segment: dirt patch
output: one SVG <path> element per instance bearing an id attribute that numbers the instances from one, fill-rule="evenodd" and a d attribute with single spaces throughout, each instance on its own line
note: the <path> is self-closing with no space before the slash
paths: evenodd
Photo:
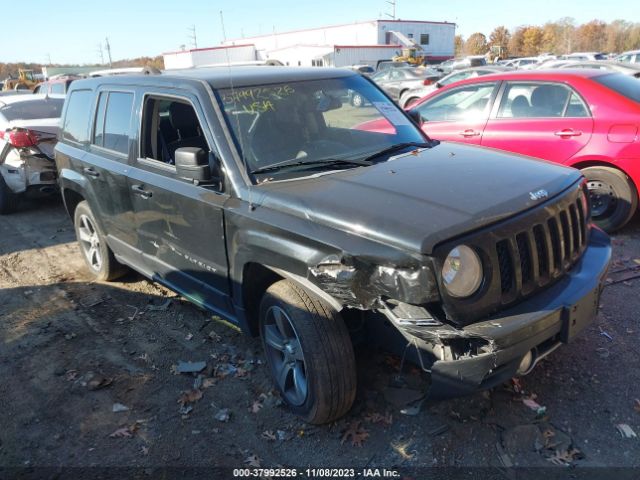
<path id="1" fill-rule="evenodd" d="M 259 341 L 243 335 L 162 287 L 132 273 L 116 283 L 94 283 L 86 276 L 70 223 L 59 203 L 27 206 L 18 214 L 0 218 L 0 400 L 0 466 L 245 466 L 366 466 L 370 467 L 483 466 L 502 468 L 510 464 L 553 467 L 640 466 L 640 440 L 620 436 L 615 425 L 626 424 L 640 434 L 640 413 L 633 407 L 640 396 L 639 348 L 640 279 L 613 280 L 605 290 L 598 320 L 573 343 L 555 352 L 526 378 L 477 395 L 448 401 L 416 403 L 425 380 L 416 369 L 408 369 L 401 387 L 412 391 L 398 393 L 397 358 L 375 351 L 358 350 L 359 386 L 357 402 L 348 416 L 333 424 L 317 428 L 304 424 L 284 408 L 268 380 Z M 632 268 L 640 257 L 640 219 L 615 237 L 615 269 Z M 185 374 L 183 362 L 205 362 L 205 367 Z M 535 411 L 522 401 L 533 396 L 544 411 Z"/>

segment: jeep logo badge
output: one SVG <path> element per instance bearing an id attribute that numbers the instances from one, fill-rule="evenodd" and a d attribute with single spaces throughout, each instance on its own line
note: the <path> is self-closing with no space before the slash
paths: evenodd
<path id="1" fill-rule="evenodd" d="M 540 190 L 533 192 L 529 192 L 530 199 L 536 201 L 534 200 L 539 200 L 548 197 L 548 193 L 545 189 L 540 189 Z"/>

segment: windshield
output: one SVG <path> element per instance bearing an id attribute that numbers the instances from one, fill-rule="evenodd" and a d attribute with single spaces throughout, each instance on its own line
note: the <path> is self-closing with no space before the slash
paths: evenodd
<path id="1" fill-rule="evenodd" d="M 359 160 L 398 144 L 425 142 L 425 137 L 406 115 L 370 82 L 358 75 L 341 78 L 303 81 L 219 90 L 220 99 L 228 122 L 248 171 L 252 172 L 263 171 L 271 166 L 292 160 L 299 164 L 299 168 L 269 171 L 268 176 L 298 176 L 313 174 L 303 164 L 313 165 L 314 169 L 333 169 L 337 167 L 330 160 Z M 354 168 L 359 165 L 342 162 L 341 168 Z"/>
<path id="2" fill-rule="evenodd" d="M 30 120 L 48 118 L 59 118 L 63 107 L 64 99 L 58 98 L 45 98 L 43 99 L 30 99 L 6 104 L 0 107 L 0 113 L 7 121 L 20 120 Z"/>

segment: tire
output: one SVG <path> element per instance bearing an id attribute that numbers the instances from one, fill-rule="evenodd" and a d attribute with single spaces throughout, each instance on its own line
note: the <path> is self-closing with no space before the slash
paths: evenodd
<path id="1" fill-rule="evenodd" d="M 12 191 L 11 190 L 6 183 L 1 173 L 0 175 L 0 215 L 10 214 L 15 212 L 19 206 L 20 196 Z"/>
<path id="2" fill-rule="evenodd" d="M 635 212 L 638 204 L 638 194 L 633 184 L 627 176 L 619 170 L 609 167 L 588 167 L 581 170 L 587 179 L 591 200 L 592 218 L 595 224 L 607 232 L 612 232 L 622 227 L 631 219 Z"/>
<path id="3" fill-rule="evenodd" d="M 307 422 L 314 424 L 322 424 L 338 419 L 349 411 L 355 399 L 357 382 L 355 357 L 348 331 L 339 313 L 322 300 L 312 296 L 303 289 L 287 280 L 275 282 L 265 293 L 260 304 L 260 331 L 269 369 L 275 384 L 285 402 L 293 412 L 304 417 Z"/>
<path id="4" fill-rule="evenodd" d="M 361 108 L 364 106 L 365 102 L 364 98 L 359 94 L 355 92 L 352 96 L 351 101 L 352 106 L 356 107 L 357 108 Z"/>
<path id="5" fill-rule="evenodd" d="M 74 226 L 79 246 L 86 264 L 90 272 L 97 280 L 104 281 L 111 281 L 118 278 L 127 272 L 127 268 L 118 262 L 115 258 L 112 251 L 108 246 L 104 235 L 95 219 L 95 217 L 86 201 L 81 201 L 77 206 L 74 213 Z"/>
<path id="6" fill-rule="evenodd" d="M 419 97 L 411 97 L 407 99 L 403 106 L 403 108 L 408 108 L 414 105 L 419 99 Z"/>

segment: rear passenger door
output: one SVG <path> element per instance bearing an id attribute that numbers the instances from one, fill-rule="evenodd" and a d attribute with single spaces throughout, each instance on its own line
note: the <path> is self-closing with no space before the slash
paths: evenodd
<path id="1" fill-rule="evenodd" d="M 563 162 L 569 159 L 582 149 L 589 141 L 593 128 L 593 121 L 585 103 L 573 89 L 564 84 L 549 82 L 506 82 L 502 91 L 501 99 L 494 109 L 485 129 L 481 144 L 487 146 L 558 162 Z"/>
<path id="2" fill-rule="evenodd" d="M 88 187 L 92 192 L 88 197 L 92 209 L 105 231 L 109 245 L 116 255 L 133 264 L 136 259 L 125 246 L 133 242 L 133 215 L 126 175 L 131 154 L 130 136 L 135 95 L 134 89 L 119 86 L 114 88 L 104 87 L 97 92 L 92 105 L 91 128 L 89 134 L 90 139 L 86 155 L 81 159 L 79 167 L 80 174 L 87 179 Z"/>
<path id="3" fill-rule="evenodd" d="M 141 121 L 138 127 L 139 141 L 129 175 L 129 190 L 134 208 L 136 221 L 136 248 L 142 253 L 146 270 L 148 274 L 182 293 L 193 301 L 221 313 L 230 313 L 228 274 L 225 240 L 223 206 L 229 196 L 223 192 L 222 181 L 214 185 L 196 185 L 191 182 L 177 177 L 174 161 L 175 150 L 182 147 L 199 147 L 211 153 L 211 162 L 215 162 L 214 144 L 208 130 L 204 114 L 195 96 L 187 93 L 178 95 L 173 91 L 159 89 L 151 93 L 145 92 L 138 103 Z"/>

